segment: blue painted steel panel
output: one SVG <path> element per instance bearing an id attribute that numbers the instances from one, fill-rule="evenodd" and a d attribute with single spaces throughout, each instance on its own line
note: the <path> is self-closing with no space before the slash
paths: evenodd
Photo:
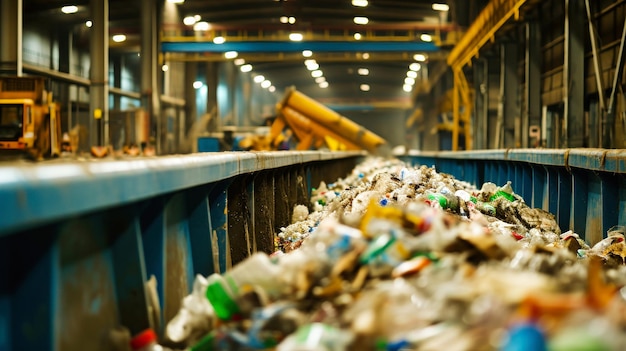
<path id="1" fill-rule="evenodd" d="M 215 242 L 217 242 L 217 250 L 219 266 L 218 269 L 221 274 L 226 271 L 228 265 L 226 256 L 228 251 L 227 242 L 227 217 L 226 213 L 227 199 L 227 190 L 229 183 L 227 182 L 221 182 L 220 184 L 216 184 L 211 193 L 210 211 L 213 234 L 216 237 Z"/>
<path id="2" fill-rule="evenodd" d="M 587 216 L 588 196 L 587 197 L 588 189 L 588 181 L 586 172 L 579 170 L 572 170 L 572 186 L 573 192 L 571 210 L 570 226 L 576 233 L 585 233 Z"/>
<path id="3" fill-rule="evenodd" d="M 210 41 L 203 42 L 161 42 L 161 52 L 209 52 L 222 53 L 230 51 L 236 51 L 240 53 L 277 52 L 301 52 L 304 50 L 311 50 L 314 52 L 425 52 L 434 52 L 440 49 L 433 43 L 419 42 L 347 42 L 313 41 L 293 42 L 263 41 L 241 42 L 226 42 L 222 44 L 216 44 Z"/>
<path id="4" fill-rule="evenodd" d="M 211 187 L 205 187 L 192 191 L 188 191 L 190 212 L 189 223 L 191 249 L 193 261 L 193 274 L 200 274 L 207 276 L 218 271 L 214 265 L 213 254 L 213 244 L 211 240 L 212 226 L 210 213 L 209 198 Z"/>
<path id="5" fill-rule="evenodd" d="M 557 173 L 558 185 L 558 196 L 557 203 L 558 201 L 557 221 L 561 228 L 569 228 L 570 220 L 571 207 L 572 197 L 572 179 L 571 175 L 567 170 L 563 169 L 559 169 Z"/>

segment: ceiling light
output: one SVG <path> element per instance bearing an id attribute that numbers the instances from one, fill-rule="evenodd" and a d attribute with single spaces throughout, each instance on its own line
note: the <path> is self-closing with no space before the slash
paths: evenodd
<path id="1" fill-rule="evenodd" d="M 316 78 L 319 77 L 323 76 L 323 72 L 320 70 L 315 70 L 311 72 L 312 77 Z"/>
<path id="2" fill-rule="evenodd" d="M 266 78 L 262 75 L 258 75 L 253 78 L 253 79 L 255 83 L 260 83 L 264 81 L 265 79 Z"/>
<path id="3" fill-rule="evenodd" d="M 228 59 L 233 59 L 237 57 L 238 56 L 238 52 L 234 51 L 228 51 L 224 53 L 225 58 Z"/>
<path id="4" fill-rule="evenodd" d="M 413 78 L 417 78 L 417 72 L 415 71 L 410 71 L 412 70 L 408 71 L 407 72 L 407 77 Z"/>
<path id="5" fill-rule="evenodd" d="M 404 81 L 405 84 L 408 85 L 414 85 L 415 83 L 415 79 L 410 77 L 406 77 Z"/>
<path id="6" fill-rule="evenodd" d="M 167 0 L 168 3 L 176 4 L 180 4 L 184 3 L 185 0 Z"/>
<path id="7" fill-rule="evenodd" d="M 361 40 L 362 36 L 361 34 L 357 32 L 357 33 L 354 34 L 354 39 L 357 40 Z"/>
<path id="8" fill-rule="evenodd" d="M 289 17 L 288 20 L 289 24 L 294 24 L 296 22 L 296 18 L 294 17 Z"/>
<path id="9" fill-rule="evenodd" d="M 204 22 L 196 22 L 193 26 L 193 30 L 196 31 L 208 31 L 210 28 L 210 26 L 208 22 L 202 21 Z"/>
<path id="10" fill-rule="evenodd" d="M 363 53 L 362 55 L 362 59 L 366 60 L 369 59 L 370 55 L 369 53 Z"/>
<path id="11" fill-rule="evenodd" d="M 300 33 L 290 33 L 289 35 L 289 39 L 292 41 L 302 41 L 303 39 L 303 35 Z"/>
<path id="12" fill-rule="evenodd" d="M 280 20 L 280 22 L 285 24 L 288 23 L 288 19 L 289 20 L 287 16 L 281 16 L 279 20 Z"/>
<path id="13" fill-rule="evenodd" d="M 368 23 L 369 21 L 367 17 L 356 16 L 358 17 L 354 17 L 353 20 L 355 24 L 364 25 Z"/>
<path id="14" fill-rule="evenodd" d="M 368 91 L 370 90 L 370 86 L 367 84 L 361 84 L 360 86 L 360 90 L 363 91 Z"/>
<path id="15" fill-rule="evenodd" d="M 352 0 L 352 5 L 358 7 L 367 7 L 368 5 L 368 1 L 366 0 Z"/>
<path id="16" fill-rule="evenodd" d="M 426 55 L 422 54 L 416 54 L 413 56 L 414 60 L 415 60 L 419 62 L 425 62 L 427 58 L 426 59 Z"/>
<path id="17" fill-rule="evenodd" d="M 252 65 L 248 64 L 245 64 L 240 67 L 241 72 L 248 72 L 252 71 L 253 68 Z"/>
<path id="18" fill-rule="evenodd" d="M 421 40 L 425 42 L 431 42 L 432 40 L 432 36 L 428 34 L 422 34 L 420 37 Z"/>
<path id="19" fill-rule="evenodd" d="M 162 70 L 163 72 L 167 72 L 169 70 L 169 66 L 167 64 L 163 64 L 162 66 Z"/>
<path id="20" fill-rule="evenodd" d="M 319 69 L 319 64 L 315 63 L 317 62 L 312 62 L 314 63 L 311 63 L 307 65 L 306 66 L 307 69 L 311 71 L 313 71 Z"/>
<path id="21" fill-rule="evenodd" d="M 411 92 L 413 87 L 410 85 L 403 85 L 403 90 L 406 92 Z"/>
<path id="22" fill-rule="evenodd" d="M 194 89 L 200 89 L 203 85 L 204 84 L 200 81 L 194 81 L 193 85 Z"/>
<path id="23" fill-rule="evenodd" d="M 240 66 L 244 64 L 245 62 L 246 61 L 242 58 L 238 58 L 234 60 L 234 64 L 238 66 Z"/>
<path id="24" fill-rule="evenodd" d="M 419 71 L 421 69 L 421 65 L 418 63 L 413 63 L 409 65 L 409 69 L 412 71 Z"/>
<path id="25" fill-rule="evenodd" d="M 369 74 L 369 70 L 366 68 L 359 68 L 357 71 L 359 75 L 361 75 L 365 76 Z"/>
<path id="26" fill-rule="evenodd" d="M 72 14 L 78 12 L 78 7 L 74 5 L 69 5 L 67 6 L 63 6 L 61 9 L 62 12 L 66 14 Z"/>
<path id="27" fill-rule="evenodd" d="M 319 87 L 324 89 L 328 87 L 329 85 L 329 83 L 325 81 L 320 83 L 319 82 Z"/>
<path id="28" fill-rule="evenodd" d="M 272 85 L 271 81 L 267 80 L 263 80 L 265 81 L 261 82 L 261 87 L 266 89 L 270 87 Z"/>
<path id="29" fill-rule="evenodd" d="M 218 36 L 214 38 L 213 41 L 216 44 L 223 44 L 226 40 L 225 38 L 221 36 Z"/>
<path id="30" fill-rule="evenodd" d="M 271 92 L 275 92 L 276 89 L 275 86 L 271 86 L 267 89 Z"/>
<path id="31" fill-rule="evenodd" d="M 112 39 L 113 41 L 118 43 L 120 42 L 124 42 L 126 39 L 126 35 L 122 34 L 115 34 L 117 35 L 113 35 Z"/>
<path id="32" fill-rule="evenodd" d="M 326 78 L 322 76 L 320 77 L 315 78 L 315 82 L 318 83 L 318 84 L 326 81 Z"/>
<path id="33" fill-rule="evenodd" d="M 93 24 L 94 23 L 90 20 L 89 20 L 85 22 L 86 27 L 87 27 L 91 28 Z"/>
<path id="34" fill-rule="evenodd" d="M 433 3 L 432 5 L 432 9 L 436 11 L 440 11 L 444 12 L 449 11 L 449 5 L 440 3 Z"/>
<path id="35" fill-rule="evenodd" d="M 304 64 L 307 66 L 312 64 L 316 64 L 317 63 L 315 59 L 308 59 L 304 61 Z"/>
<path id="36" fill-rule="evenodd" d="M 311 57 L 313 53 L 312 52 L 311 50 L 304 50 L 303 52 L 302 50 L 302 55 L 305 57 Z"/>
<path id="37" fill-rule="evenodd" d="M 183 24 L 189 26 L 193 25 L 198 21 L 195 16 L 187 16 L 183 18 Z"/>

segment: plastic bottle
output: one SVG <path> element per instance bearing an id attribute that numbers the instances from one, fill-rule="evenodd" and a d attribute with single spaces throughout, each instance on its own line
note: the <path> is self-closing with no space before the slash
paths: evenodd
<path id="1" fill-rule="evenodd" d="M 199 273 L 194 280 L 193 291 L 183 299 L 181 308 L 173 319 L 169 321 L 166 327 L 166 334 L 168 339 L 174 342 L 187 342 L 196 340 L 211 329 L 213 320 L 214 312 L 211 305 L 206 298 L 206 291 L 208 283 L 207 279 Z"/>
<path id="2" fill-rule="evenodd" d="M 267 254 L 258 252 L 236 266 L 231 270 L 223 275 L 217 274 L 212 274 L 208 279 L 208 283 L 206 295 L 214 309 L 216 316 L 223 320 L 229 320 L 240 311 L 236 301 L 237 297 L 241 295 L 243 289 L 247 287 L 256 286 L 262 288 L 271 296 L 277 296 L 280 292 L 280 287 L 277 278 L 279 274 L 279 267 L 271 261 Z"/>
<path id="3" fill-rule="evenodd" d="M 427 195 L 428 201 L 432 204 L 438 204 L 441 208 L 446 209 L 450 209 L 454 211 L 459 211 L 459 199 L 452 194 L 431 193 Z"/>
<path id="4" fill-rule="evenodd" d="M 160 346 L 157 342 L 157 336 L 155 332 L 151 329 L 146 329 L 131 339 L 130 344 L 132 350 L 137 351 L 171 351 L 170 349 Z"/>
<path id="5" fill-rule="evenodd" d="M 281 342 L 277 347 L 277 351 L 341 351 L 345 350 L 352 341 L 353 335 L 347 331 L 342 330 L 322 323 L 313 323 L 302 326 L 294 333 Z"/>

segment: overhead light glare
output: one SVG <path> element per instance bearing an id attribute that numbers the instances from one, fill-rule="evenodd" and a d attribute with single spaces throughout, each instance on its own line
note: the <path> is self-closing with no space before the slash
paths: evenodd
<path id="1" fill-rule="evenodd" d="M 368 1 L 366 0 L 352 0 L 352 5 L 356 7 L 367 7 L 368 5 Z"/>
<path id="2" fill-rule="evenodd" d="M 253 68 L 252 65 L 248 64 L 245 64 L 240 67 L 241 72 L 248 72 L 252 71 Z"/>
<path id="3" fill-rule="evenodd" d="M 193 30 L 196 31 L 208 31 L 210 28 L 210 26 L 208 22 L 203 21 L 201 22 L 196 22 L 193 26 Z"/>
<path id="4" fill-rule="evenodd" d="M 254 77 L 253 80 L 256 83 L 260 83 L 264 81 L 265 79 L 266 78 L 262 75 L 258 75 Z"/>
<path id="5" fill-rule="evenodd" d="M 370 58 L 370 54 L 368 53 L 363 53 L 362 55 L 362 59 L 366 60 Z"/>
<path id="6" fill-rule="evenodd" d="M 224 53 L 225 58 L 228 59 L 233 59 L 237 57 L 238 56 L 238 52 L 236 51 L 228 51 Z"/>
<path id="7" fill-rule="evenodd" d="M 311 57 L 313 53 L 311 50 L 303 50 L 302 53 L 303 57 Z"/>
<path id="8" fill-rule="evenodd" d="M 318 64 L 317 63 L 315 59 L 308 59 L 304 61 L 304 64 L 307 66 L 314 64 Z"/>
<path id="9" fill-rule="evenodd" d="M 415 84 L 415 79 L 410 77 L 406 77 L 404 81 L 405 84 L 407 85 L 411 85 L 411 86 Z"/>
<path id="10" fill-rule="evenodd" d="M 406 92 L 411 92 L 413 88 L 411 85 L 405 85 L 407 84 L 403 85 L 403 90 Z"/>
<path id="11" fill-rule="evenodd" d="M 315 78 L 315 82 L 319 84 L 326 81 L 326 78 L 322 76 L 320 77 Z"/>
<path id="12" fill-rule="evenodd" d="M 417 78 L 417 72 L 415 71 L 410 70 L 408 71 L 407 72 L 407 77 L 413 78 Z"/>
<path id="13" fill-rule="evenodd" d="M 357 32 L 357 33 L 354 34 L 354 39 L 357 40 L 357 41 L 362 39 L 362 35 L 361 34 Z"/>
<path id="14" fill-rule="evenodd" d="M 415 61 L 421 62 L 425 62 L 427 58 L 426 55 L 422 54 L 415 54 L 413 57 Z"/>
<path id="15" fill-rule="evenodd" d="M 85 23 L 86 27 L 91 28 L 93 26 L 93 22 L 91 20 L 87 20 Z"/>
<path id="16" fill-rule="evenodd" d="M 291 16 L 288 19 L 288 23 L 291 24 L 295 24 L 296 20 L 296 18 Z"/>
<path id="17" fill-rule="evenodd" d="M 360 86 L 360 90 L 363 91 L 368 91 L 370 90 L 370 86 L 367 84 L 361 84 Z"/>
<path id="18" fill-rule="evenodd" d="M 189 26 L 194 25 L 200 19 L 196 19 L 196 16 L 187 16 L 183 18 L 183 24 Z"/>
<path id="19" fill-rule="evenodd" d="M 292 41 L 302 41 L 303 39 L 303 35 L 300 33 L 296 33 L 294 32 L 289 34 L 289 39 Z"/>
<path id="20" fill-rule="evenodd" d="M 366 68 L 359 68 L 357 71 L 359 75 L 360 75 L 364 76 L 369 75 L 369 70 Z"/>
<path id="21" fill-rule="evenodd" d="M 266 89 L 268 88 L 272 85 L 271 81 L 267 80 L 265 80 L 261 82 L 261 87 Z"/>
<path id="22" fill-rule="evenodd" d="M 281 16 L 279 19 L 281 23 L 285 24 L 288 23 L 289 19 L 287 16 Z"/>
<path id="23" fill-rule="evenodd" d="M 200 81 L 194 81 L 193 85 L 194 89 L 200 89 L 203 85 L 204 84 Z"/>
<path id="24" fill-rule="evenodd" d="M 357 16 L 358 17 L 354 17 L 353 20 L 355 24 L 364 25 L 366 25 L 369 21 L 367 17 Z"/>
<path id="25" fill-rule="evenodd" d="M 312 77 L 317 78 L 323 76 L 323 72 L 320 70 L 315 70 L 311 72 Z"/>
<path id="26" fill-rule="evenodd" d="M 428 34 L 424 34 L 426 33 L 422 34 L 421 33 L 420 39 L 425 42 L 431 42 L 432 40 L 432 36 Z"/>
<path id="27" fill-rule="evenodd" d="M 213 39 L 213 43 L 218 44 L 223 44 L 226 40 L 225 38 L 221 36 L 218 36 Z"/>
<path id="28" fill-rule="evenodd" d="M 242 58 L 238 58 L 234 60 L 234 64 L 238 66 L 244 65 L 245 64 L 245 60 Z"/>
<path id="29" fill-rule="evenodd" d="M 320 83 L 319 82 L 319 87 L 323 89 L 327 88 L 329 85 L 329 83 L 325 81 Z"/>
<path id="30" fill-rule="evenodd" d="M 271 86 L 268 88 L 269 92 L 275 92 L 276 88 L 275 86 Z"/>
<path id="31" fill-rule="evenodd" d="M 449 11 L 449 5 L 442 3 L 433 3 L 432 5 L 432 9 L 436 11 L 440 11 L 445 12 Z"/>
<path id="32" fill-rule="evenodd" d="M 126 40 L 126 35 L 122 34 L 115 34 L 117 35 L 113 35 L 112 39 L 113 41 L 118 43 L 123 42 Z"/>
<path id="33" fill-rule="evenodd" d="M 177 4 L 181 4 L 185 2 L 185 0 L 167 0 L 168 3 Z"/>
<path id="34" fill-rule="evenodd" d="M 162 70 L 163 72 L 167 72 L 169 70 L 169 66 L 167 64 L 163 64 L 162 66 Z"/>
<path id="35" fill-rule="evenodd" d="M 418 63 L 413 63 L 409 65 L 409 69 L 412 71 L 416 71 L 416 72 L 420 70 L 421 69 L 421 65 Z"/>
<path id="36" fill-rule="evenodd" d="M 311 63 L 307 65 L 306 66 L 307 69 L 311 71 L 313 71 L 319 69 L 319 64 L 315 62 Z"/>
<path id="37" fill-rule="evenodd" d="M 78 7 L 74 5 L 69 5 L 67 6 L 63 6 L 61 9 L 62 12 L 66 14 L 72 14 L 78 12 Z"/>

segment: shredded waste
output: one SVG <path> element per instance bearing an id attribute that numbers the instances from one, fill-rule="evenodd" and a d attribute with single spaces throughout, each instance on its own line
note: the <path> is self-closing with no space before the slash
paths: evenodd
<path id="1" fill-rule="evenodd" d="M 256 253 L 222 275 L 197 276 L 192 293 L 184 299 L 178 313 L 166 326 L 162 344 L 175 349 L 202 350 L 275 350 L 279 351 L 402 350 L 545 350 L 556 351 L 589 350 L 626 350 L 626 261 L 625 227 L 617 226 L 609 230 L 605 239 L 591 246 L 573 231 L 562 232 L 551 212 L 529 207 L 514 191 L 512 182 L 500 185 L 485 182 L 480 188 L 425 166 L 413 167 L 394 159 L 371 158 L 356 167 L 350 175 L 333 183 L 322 183 L 312 191 L 311 204 L 299 204 L 293 209 L 292 223 L 277 234 L 277 251 L 271 254 Z"/>

